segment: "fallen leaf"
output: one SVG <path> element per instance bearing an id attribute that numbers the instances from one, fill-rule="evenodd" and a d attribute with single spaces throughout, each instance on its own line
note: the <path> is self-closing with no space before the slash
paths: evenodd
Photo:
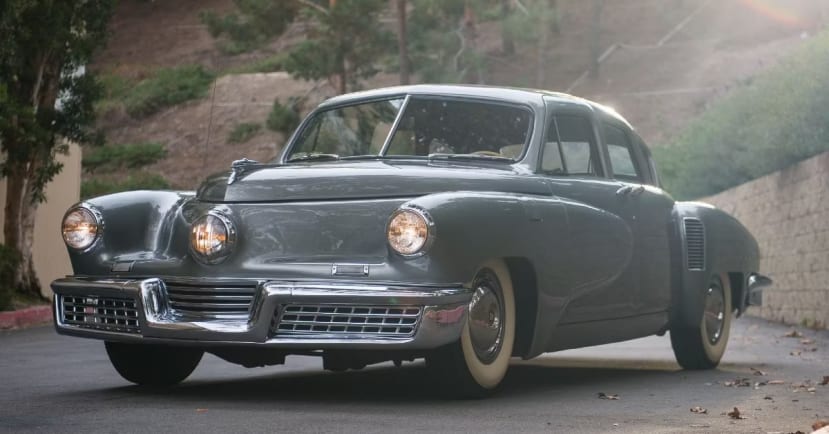
<path id="1" fill-rule="evenodd" d="M 750 368 L 753 373 L 753 375 L 758 376 L 765 376 L 766 374 L 766 372 L 759 370 L 761 369 L 753 368 L 754 367 Z"/>
<path id="2" fill-rule="evenodd" d="M 196 413 L 206 413 L 208 410 L 204 408 L 198 408 L 194 411 L 196 411 Z"/>
<path id="3" fill-rule="evenodd" d="M 817 351 L 817 347 L 809 347 L 807 348 L 803 348 L 803 351 L 810 352 L 815 352 Z"/>
<path id="4" fill-rule="evenodd" d="M 814 344 L 814 340 L 810 339 L 802 339 L 800 342 L 800 344 L 805 345 L 809 345 Z"/>
<path id="5" fill-rule="evenodd" d="M 771 380 L 766 383 L 769 385 L 781 385 L 785 384 L 785 381 L 781 380 Z"/>
<path id="6" fill-rule="evenodd" d="M 707 414 L 708 412 L 708 410 L 702 407 L 696 406 L 691 408 L 690 407 L 690 411 L 693 413 L 700 414 Z"/>
<path id="7" fill-rule="evenodd" d="M 618 394 L 605 394 L 604 392 L 600 392 L 598 393 L 598 397 L 599 399 L 612 400 L 619 400 L 620 398 Z"/>
<path id="8" fill-rule="evenodd" d="M 727 381 L 722 384 L 726 387 L 749 387 L 752 385 L 751 381 L 747 378 L 738 378 L 736 379 L 731 381 Z"/>
<path id="9" fill-rule="evenodd" d="M 767 400 L 773 400 L 773 397 L 769 395 L 766 396 L 762 399 Z"/>
<path id="10" fill-rule="evenodd" d="M 829 376 L 823 376 L 822 381 L 818 384 L 822 386 L 829 385 Z"/>
<path id="11" fill-rule="evenodd" d="M 825 427 L 829 426 L 829 421 L 825 420 L 818 420 L 812 424 L 812 428 L 815 432 L 816 431 L 824 427 Z"/>
<path id="12" fill-rule="evenodd" d="M 801 355 L 801 351 L 797 350 L 799 351 L 794 351 L 790 352 L 790 354 L 788 355 L 795 356 L 799 356 Z"/>
<path id="13" fill-rule="evenodd" d="M 796 338 L 802 338 L 803 336 L 800 332 L 795 329 L 790 330 L 790 331 L 783 335 L 783 337 Z"/>
<path id="14" fill-rule="evenodd" d="M 746 417 L 741 415 L 740 410 L 736 407 L 734 407 L 732 411 L 727 413 L 728 416 L 732 419 L 740 420 L 741 419 L 746 419 Z"/>

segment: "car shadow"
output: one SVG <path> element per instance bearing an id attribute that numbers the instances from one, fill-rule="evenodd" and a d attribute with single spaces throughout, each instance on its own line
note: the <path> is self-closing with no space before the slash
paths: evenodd
<path id="1" fill-rule="evenodd" d="M 451 394 L 447 394 L 443 385 L 433 378 L 423 364 L 417 362 L 398 368 L 386 365 L 363 370 L 334 373 L 323 371 L 280 372 L 234 379 L 211 380 L 207 379 L 189 380 L 176 387 L 163 389 L 134 386 L 128 386 L 96 391 L 121 395 L 125 394 L 137 397 L 162 397 L 166 400 L 198 401 L 207 403 L 236 402 L 400 402 L 420 402 L 453 399 Z M 688 384 L 689 378 L 698 384 L 733 379 L 738 372 L 750 372 L 749 366 L 729 365 L 714 371 L 697 372 L 683 371 L 673 362 L 646 360 L 621 360 L 577 358 L 542 358 L 529 361 L 514 361 L 498 392 L 490 399 L 508 399 L 519 396 L 525 398 L 542 394 L 546 400 L 567 399 L 576 389 L 581 393 L 588 389 L 596 392 L 627 384 L 657 384 L 665 388 L 682 387 Z"/>

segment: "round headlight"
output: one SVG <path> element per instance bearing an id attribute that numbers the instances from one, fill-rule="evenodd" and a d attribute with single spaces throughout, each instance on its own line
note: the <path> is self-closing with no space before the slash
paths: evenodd
<path id="1" fill-rule="evenodd" d="M 425 252 L 431 239 L 434 230 L 432 221 L 425 212 L 418 209 L 410 208 L 406 208 L 397 211 L 393 214 L 388 224 L 387 235 L 388 241 L 393 250 L 402 255 L 407 256 L 414 255 Z"/>
<path id="2" fill-rule="evenodd" d="M 84 250 L 90 248 L 103 230 L 100 220 L 90 209 L 83 207 L 77 207 L 67 212 L 62 223 L 62 235 L 65 242 L 70 248 L 77 250 Z"/>
<path id="3" fill-rule="evenodd" d="M 227 258 L 230 254 L 235 240 L 236 232 L 231 220 L 227 217 L 217 212 L 211 212 L 197 219 L 192 227 L 190 241 L 190 247 L 196 258 L 205 263 L 210 264 L 215 264 L 220 262 Z"/>

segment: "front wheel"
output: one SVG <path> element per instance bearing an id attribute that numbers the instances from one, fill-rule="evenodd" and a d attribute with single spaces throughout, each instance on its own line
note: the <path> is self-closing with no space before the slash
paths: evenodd
<path id="1" fill-rule="evenodd" d="M 113 366 L 123 378 L 138 385 L 155 386 L 171 386 L 179 383 L 188 377 L 195 369 L 203 356 L 203 350 L 158 345 L 138 344 L 130 344 L 114 342 L 105 342 L 106 351 Z"/>
<path id="2" fill-rule="evenodd" d="M 469 307 L 466 324 L 463 328 L 460 340 L 436 350 L 426 358 L 427 364 L 440 382 L 439 386 L 451 395 L 461 397 L 481 397 L 494 390 L 502 381 L 507 371 L 513 348 L 515 337 L 515 304 L 512 283 L 508 268 L 502 261 L 490 261 L 482 266 L 477 272 L 473 281 L 474 292 Z"/>
<path id="3" fill-rule="evenodd" d="M 692 327 L 682 326 L 675 326 L 671 328 L 670 333 L 671 342 L 677 362 L 685 369 L 695 370 L 715 368 L 719 363 L 725 351 L 728 339 L 732 315 L 732 302 L 731 291 L 726 279 L 714 274 L 711 278 L 705 291 L 703 316 L 697 325 Z"/>

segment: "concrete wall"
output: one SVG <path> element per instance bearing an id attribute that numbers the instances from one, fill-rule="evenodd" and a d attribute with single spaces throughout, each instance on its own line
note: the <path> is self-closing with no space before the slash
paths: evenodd
<path id="1" fill-rule="evenodd" d="M 829 324 L 829 151 L 775 173 L 702 200 L 713 204 L 736 217 L 753 233 L 759 244 L 762 256 L 761 272 L 774 279 L 774 286 L 764 291 L 764 306 L 749 313 L 781 322 L 824 328 Z"/>
<path id="2" fill-rule="evenodd" d="M 52 292 L 49 286 L 52 280 L 72 273 L 71 266 L 64 242 L 60 233 L 60 224 L 66 210 L 79 200 L 80 192 L 81 168 L 81 148 L 75 144 L 69 144 L 69 155 L 59 155 L 57 160 L 64 164 L 64 168 L 46 188 L 47 202 L 40 204 L 37 210 L 33 252 L 35 268 L 42 288 L 43 296 L 51 297 Z M 5 204 L 6 188 L 6 182 L 3 178 L 0 182 L 0 204 Z M 0 211 L 0 228 L 3 226 L 5 215 Z M 0 243 L 4 240 L 0 229 Z"/>

